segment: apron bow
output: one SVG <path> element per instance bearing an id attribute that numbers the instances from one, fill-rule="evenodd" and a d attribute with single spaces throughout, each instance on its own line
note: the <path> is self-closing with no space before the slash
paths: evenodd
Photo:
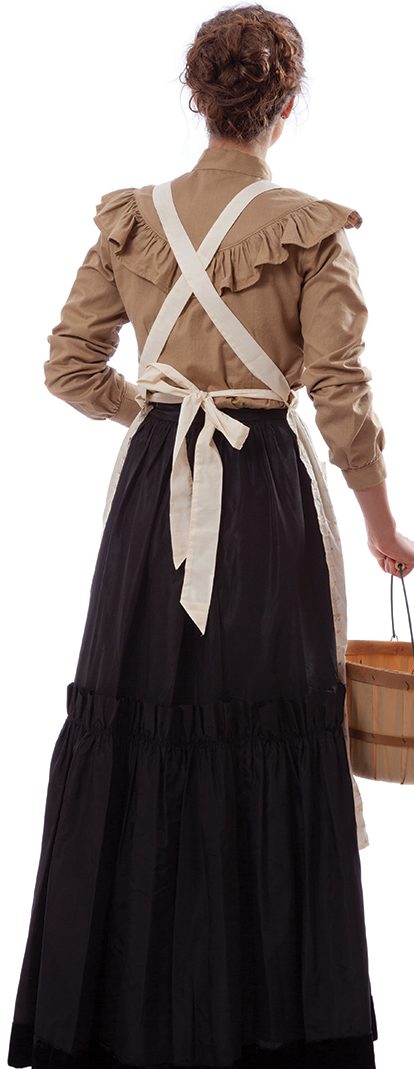
<path id="1" fill-rule="evenodd" d="M 213 438 L 215 429 L 219 429 L 234 448 L 241 449 L 251 429 L 239 420 L 217 408 L 209 391 L 200 389 L 172 366 L 158 362 L 146 365 L 143 376 L 136 381 L 139 388 L 136 399 L 141 400 L 149 389 L 176 395 L 181 400 L 181 404 L 175 439 L 170 480 L 170 525 L 173 561 L 176 569 L 186 560 L 182 590 L 180 600 L 204 634 L 214 577 L 220 523 L 222 494 L 222 459 Z M 200 406 L 205 412 L 205 422 L 197 437 L 194 455 L 193 475 L 189 463 L 186 444 L 186 434 Z M 167 376 L 176 383 L 172 385 L 161 376 Z"/>

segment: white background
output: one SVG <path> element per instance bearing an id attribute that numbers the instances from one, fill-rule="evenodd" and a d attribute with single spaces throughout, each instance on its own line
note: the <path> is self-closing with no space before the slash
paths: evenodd
<path id="1" fill-rule="evenodd" d="M 220 9 L 211 3 L 147 4 L 66 1 L 9 6 L 3 25 L 2 100 L 3 105 L 1 226 L 2 234 L 2 473 L 3 477 L 2 574 L 3 637 L 1 774 L 3 835 L 2 928 L 2 1025 L 0 1064 L 6 1065 L 8 1041 L 35 880 L 51 751 L 65 717 L 66 687 L 74 675 L 100 537 L 107 486 L 125 428 L 109 421 L 92 421 L 48 393 L 43 382 L 43 362 L 48 358 L 47 336 L 57 322 L 80 262 L 99 234 L 92 219 L 103 192 L 164 181 L 192 168 L 208 142 L 203 120 L 191 114 L 178 76 L 199 24 Z M 286 2 L 280 10 L 295 22 L 305 42 L 306 83 L 280 139 L 267 154 L 274 182 L 357 208 L 364 220 L 360 229 L 346 231 L 360 266 L 359 280 L 370 314 L 362 360 L 373 372 L 374 407 L 385 428 L 388 496 L 400 532 L 414 539 L 412 392 L 412 188 L 412 14 L 407 3 L 327 3 Z M 411 1065 L 414 938 L 412 921 L 414 788 L 359 779 L 370 844 L 361 854 L 371 981 L 379 1032 L 375 1048 L 378 1069 Z M 390 581 L 367 549 L 363 513 L 339 470 L 328 464 L 329 486 L 341 533 L 347 580 L 349 638 L 391 638 Z M 114 364 L 133 382 L 138 374 L 135 336 L 131 324 L 124 326 Z M 313 404 L 301 390 L 299 412 L 309 425 L 321 461 L 327 459 L 327 448 L 315 425 Z M 397 637 L 410 640 L 402 583 L 394 581 Z M 414 572 L 405 581 L 414 620 Z"/>

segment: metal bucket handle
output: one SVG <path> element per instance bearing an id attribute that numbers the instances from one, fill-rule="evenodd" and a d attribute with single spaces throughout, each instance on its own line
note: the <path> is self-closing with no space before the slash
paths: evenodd
<path id="1" fill-rule="evenodd" d="M 408 617 L 410 632 L 413 655 L 414 657 L 414 640 L 412 627 L 408 603 L 403 576 L 402 574 L 403 566 L 400 562 L 395 566 L 397 566 L 403 587 Z M 395 638 L 398 640 L 398 636 L 396 635 L 395 630 L 393 608 L 393 574 L 391 574 L 391 589 L 390 593 L 391 601 L 391 610 L 392 632 L 391 640 Z"/>

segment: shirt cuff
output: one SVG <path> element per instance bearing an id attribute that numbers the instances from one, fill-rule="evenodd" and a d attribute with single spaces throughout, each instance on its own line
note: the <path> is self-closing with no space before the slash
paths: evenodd
<path id="1" fill-rule="evenodd" d="M 387 476 L 387 471 L 383 455 L 381 454 L 378 458 L 371 463 L 362 467 L 353 469 L 342 469 L 343 475 L 349 487 L 355 490 L 364 489 L 378 484 L 385 480 Z"/>
<path id="2" fill-rule="evenodd" d="M 129 427 L 143 406 L 133 399 L 137 392 L 137 384 L 127 382 L 125 390 L 121 399 L 121 403 L 115 413 L 109 417 L 112 421 L 119 423 L 127 427 Z"/>

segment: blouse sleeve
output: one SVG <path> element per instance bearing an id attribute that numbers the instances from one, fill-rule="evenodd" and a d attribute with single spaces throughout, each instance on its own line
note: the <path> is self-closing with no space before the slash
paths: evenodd
<path id="1" fill-rule="evenodd" d="M 79 269 L 61 314 L 61 319 L 48 336 L 50 354 L 44 365 L 45 385 L 51 393 L 92 419 L 111 419 L 125 426 L 129 426 L 141 408 L 134 399 L 137 389 L 136 385 L 127 381 L 120 371 L 107 365 L 119 345 L 119 330 L 129 320 L 114 280 L 109 246 L 106 237 L 101 233 L 96 243 L 88 251 Z"/>
<path id="2" fill-rule="evenodd" d="M 359 360 L 365 346 L 363 335 L 369 314 L 358 280 L 358 265 L 345 231 L 342 227 L 311 248 L 301 249 L 302 263 L 302 283 L 299 307 L 304 355 L 302 381 L 315 407 L 315 422 L 329 449 L 329 461 L 340 468 L 349 487 L 353 489 L 363 489 L 382 482 L 387 474 L 382 452 L 385 445 L 385 432 L 373 408 L 373 396 L 369 385 L 373 373 Z"/>

